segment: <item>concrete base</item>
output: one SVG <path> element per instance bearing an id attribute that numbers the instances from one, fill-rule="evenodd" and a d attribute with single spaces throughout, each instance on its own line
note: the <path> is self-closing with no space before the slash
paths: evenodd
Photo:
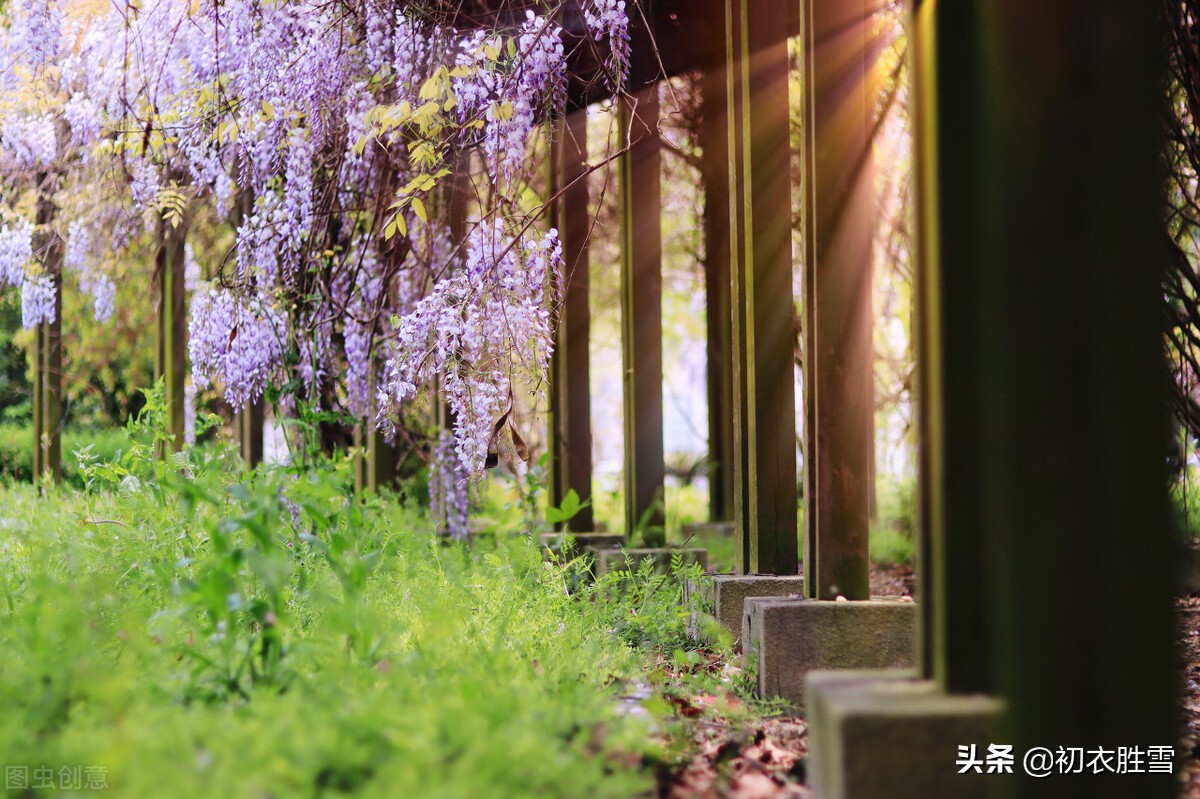
<path id="1" fill-rule="evenodd" d="M 707 568 L 707 550 L 696 548 L 679 549 L 669 548 L 608 549 L 588 548 L 594 555 L 593 573 L 597 578 L 609 572 L 624 570 L 636 571 L 644 559 L 648 557 L 653 558 L 656 571 L 665 571 L 669 568 L 674 556 L 679 553 L 685 566 L 698 562 L 702 568 Z"/>
<path id="2" fill-rule="evenodd" d="M 769 597 L 778 598 L 799 598 L 803 593 L 803 577 L 799 575 L 752 575 L 718 574 L 703 579 L 698 586 L 690 584 L 686 587 L 685 597 L 690 600 L 695 598 L 697 610 L 706 611 L 714 617 L 718 623 L 734 637 L 736 647 L 740 649 L 745 600 L 749 598 Z M 698 637 L 700 632 L 698 620 L 693 620 L 693 635 Z"/>
<path id="3" fill-rule="evenodd" d="M 702 522 L 700 523 L 685 523 L 681 525 L 681 534 L 685 539 L 697 534 L 701 536 L 707 535 L 731 537 L 734 533 L 734 522 Z"/>
<path id="4" fill-rule="evenodd" d="M 805 676 L 812 670 L 910 668 L 914 661 L 915 635 L 917 616 L 915 603 L 888 598 L 876 598 L 865 601 L 835 601 L 802 599 L 746 598 L 741 639 L 748 655 L 757 658 L 757 690 L 762 697 L 780 697 L 795 707 L 802 716 L 805 710 Z"/>
<path id="5" fill-rule="evenodd" d="M 578 533 L 542 533 L 538 538 L 540 545 L 547 554 L 565 554 L 570 557 L 582 554 L 588 547 L 599 548 L 620 547 L 626 543 L 624 535 L 602 532 L 582 532 Z M 574 543 L 570 551 L 565 551 L 565 545 L 569 538 Z"/>
<path id="6" fill-rule="evenodd" d="M 942 693 L 932 682 L 916 680 L 911 673 L 879 671 L 844 672 L 814 671 L 808 677 L 809 720 L 807 774 L 813 799 L 993 799 L 1012 786 L 1012 776 L 999 774 L 958 773 L 958 747 L 975 745 L 976 758 L 986 762 L 989 744 L 999 743 L 998 730 L 1004 703 L 988 696 L 952 696 Z M 1018 758 L 1013 771 L 1022 769 Z"/>

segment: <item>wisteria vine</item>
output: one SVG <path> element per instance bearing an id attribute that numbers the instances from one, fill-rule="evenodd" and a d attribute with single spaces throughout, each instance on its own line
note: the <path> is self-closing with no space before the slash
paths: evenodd
<path id="1" fill-rule="evenodd" d="M 518 211 L 530 141 L 539 125 L 566 109 L 567 43 L 556 2 L 532 3 L 515 27 L 455 27 L 459 20 L 422 3 L 215 0 L 96 4 L 83 10 L 51 0 L 20 0 L 7 6 L 0 56 L 15 66 L 0 78 L 0 170 L 7 182 L 0 199 L 0 282 L 21 287 L 25 325 L 48 320 L 59 286 L 33 245 L 39 228 L 25 215 L 29 196 L 52 195 L 58 215 L 42 227 L 62 240 L 63 268 L 92 296 L 96 319 L 109 320 L 115 300 L 112 260 L 199 215 L 234 229 L 234 252 L 190 277 L 189 352 L 196 390 L 218 384 L 230 406 L 237 409 L 273 390 L 339 409 L 391 432 L 416 397 L 437 389 L 452 413 L 452 441 L 433 448 L 456 461 L 442 466 L 442 475 L 477 475 L 493 453 L 518 380 L 535 387 L 544 380 L 553 340 L 549 315 L 562 257 L 557 235 Z M 588 40 L 605 51 L 603 80 L 619 91 L 629 70 L 629 20 L 624 0 L 582 0 Z M 474 162 L 480 190 L 458 205 L 447 197 L 459 173 Z"/>

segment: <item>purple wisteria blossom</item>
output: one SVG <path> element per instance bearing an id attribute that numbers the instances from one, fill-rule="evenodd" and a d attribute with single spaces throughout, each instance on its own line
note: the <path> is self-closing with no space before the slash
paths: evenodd
<path id="1" fill-rule="evenodd" d="M 545 301 L 545 286 L 561 269 L 561 246 L 553 229 L 544 238 L 528 242 L 507 234 L 498 219 L 481 225 L 471 234 L 463 270 L 438 282 L 429 295 L 417 303 L 414 310 L 400 319 L 386 365 L 380 394 L 381 414 L 385 416 L 437 377 L 455 418 L 456 452 L 464 467 L 477 476 L 482 470 L 492 441 L 494 424 L 512 403 L 512 374 L 545 374 L 552 348 L 549 314 Z"/>
<path id="2" fill-rule="evenodd" d="M 12 286 L 21 285 L 25 277 L 25 266 L 32 258 L 32 246 L 33 226 L 31 222 L 22 218 L 0 228 L 0 280 Z"/>
<path id="3" fill-rule="evenodd" d="M 114 310 L 116 287 L 111 277 L 101 271 L 93 255 L 92 221 L 74 220 L 69 226 L 63 262 L 65 268 L 78 274 L 80 287 L 86 293 L 92 297 L 94 318 L 103 324 L 110 319 Z"/>
<path id="4" fill-rule="evenodd" d="M 444 511 L 447 530 L 453 539 L 461 541 L 466 539 L 468 532 L 470 470 L 462 463 L 454 444 L 454 439 L 450 432 L 445 430 L 440 433 L 431 464 L 429 487 L 431 507 L 437 508 L 440 504 Z"/>
<path id="5" fill-rule="evenodd" d="M 32 329 L 42 323 L 53 323 L 56 319 L 56 293 L 55 282 L 51 276 L 43 273 L 38 275 L 27 275 L 22 285 L 22 324 L 25 329 Z"/>
<path id="6" fill-rule="evenodd" d="M 35 69 L 39 69 L 47 64 L 53 64 L 57 59 L 61 45 L 62 33 L 62 13 L 53 0 L 21 0 L 17 16 L 17 38 L 26 46 L 25 59 Z"/>
<path id="7" fill-rule="evenodd" d="M 3 145 L 4 155 L 12 161 L 12 168 L 19 170 L 31 170 L 53 164 L 57 155 L 57 146 L 54 119 L 49 115 L 14 116 L 6 119 L 3 137 Z"/>
<path id="8" fill-rule="evenodd" d="M 627 13 L 625 0 L 589 0 L 584 7 L 585 24 L 595 41 L 607 44 L 609 52 L 605 62 L 605 79 L 610 88 L 617 89 L 623 86 L 628 77 L 630 54 L 629 17 Z"/>
<path id="9" fill-rule="evenodd" d="M 203 288 L 193 296 L 190 318 L 189 352 L 197 388 L 206 388 L 213 380 L 223 385 L 226 399 L 235 410 L 256 401 L 279 371 L 287 339 L 286 321 L 267 298 L 259 296 L 246 299 L 222 288 Z"/>
<path id="10" fill-rule="evenodd" d="M 435 386 L 453 411 L 454 427 L 437 444 L 446 494 L 465 516 L 466 478 L 480 472 L 520 382 L 543 382 L 552 346 L 550 315 L 562 262 L 557 234 L 537 232 L 526 214 L 528 145 L 546 118 L 564 111 L 567 85 L 563 32 L 552 16 L 531 11 L 511 24 L 468 31 L 434 23 L 421 4 L 157 0 L 99 5 L 82 15 L 60 0 L 11 0 L 0 46 L 9 63 L 26 65 L 0 75 L 0 92 L 37 101 L 0 103 L 0 173 L 53 171 L 61 194 L 52 230 L 65 231 L 64 270 L 75 273 L 101 321 L 112 316 L 116 285 L 102 267 L 145 243 L 171 213 L 229 223 L 235 230 L 233 258 L 217 257 L 204 265 L 216 283 L 202 284 L 190 253 L 187 286 L 191 294 L 190 345 L 196 389 L 218 382 L 235 408 L 257 399 L 270 386 L 281 389 L 280 413 L 302 401 L 328 403 L 385 427 L 394 423 L 404 403 Z M 6 196 L 0 231 L 0 282 L 21 286 L 29 320 L 46 319 L 50 277 L 37 273 L 32 251 L 33 227 L 13 210 L 18 200 Z M 609 85 L 619 87 L 629 67 L 629 26 L 624 3 L 617 0 L 584 0 L 589 34 L 608 46 Z M 482 162 L 470 223 L 455 242 L 440 195 L 456 169 Z M 88 181 L 104 196 L 81 201 L 65 196 Z"/>

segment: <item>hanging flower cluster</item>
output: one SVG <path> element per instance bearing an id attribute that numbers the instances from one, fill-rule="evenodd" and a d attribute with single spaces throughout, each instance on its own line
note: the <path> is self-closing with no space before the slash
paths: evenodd
<path id="1" fill-rule="evenodd" d="M 456 450 L 454 440 L 450 431 L 444 430 L 440 432 L 433 459 L 429 485 L 431 507 L 436 507 L 438 502 L 443 502 L 447 531 L 453 539 L 461 541 L 466 539 L 468 531 L 469 489 L 469 472 L 464 468 Z"/>
<path id="2" fill-rule="evenodd" d="M 0 279 L 11 285 L 21 285 L 25 276 L 25 267 L 33 257 L 32 243 L 33 231 L 32 223 L 24 219 L 18 219 L 13 224 L 0 227 Z"/>
<path id="3" fill-rule="evenodd" d="M 480 225 L 470 236 L 464 269 L 453 276 L 438 282 L 429 295 L 417 303 L 415 310 L 401 319 L 386 364 L 380 395 L 381 414 L 385 416 L 438 377 L 455 421 L 456 451 L 462 464 L 474 475 L 483 470 L 495 432 L 494 425 L 512 403 L 512 374 L 545 374 L 553 345 L 544 292 L 548 277 L 561 270 L 561 247 L 553 230 L 539 241 L 526 242 L 506 234 L 499 220 Z"/>
<path id="4" fill-rule="evenodd" d="M 204 388 L 215 379 L 224 386 L 226 400 L 237 409 L 257 400 L 276 373 L 287 339 L 286 321 L 266 298 L 257 297 L 245 299 L 224 288 L 201 288 L 193 297 L 190 321 L 189 354 L 194 369 L 197 388 Z"/>
<path id="5" fill-rule="evenodd" d="M 627 14 L 625 0 L 590 0 L 584 7 L 585 24 L 595 41 L 607 44 L 608 54 L 605 63 L 605 79 L 610 88 L 618 88 L 623 86 L 628 77 L 630 58 L 629 18 Z"/>
<path id="6" fill-rule="evenodd" d="M 208 270 L 209 284 L 191 274 L 190 351 L 197 389 L 217 382 L 231 406 L 239 408 L 273 386 L 388 427 L 417 394 L 437 384 L 454 413 L 453 459 L 443 473 L 458 479 L 481 471 L 512 401 L 514 382 L 543 383 L 552 346 L 550 310 L 561 264 L 559 240 L 520 212 L 529 141 L 540 123 L 565 108 L 567 79 L 563 32 L 550 13 L 529 12 L 511 27 L 458 30 L 439 3 L 315 3 L 298 0 L 167 0 L 70 6 L 50 0 L 17 0 L 9 5 L 1 55 L 24 64 L 19 75 L 0 75 L 0 170 L 76 172 L 101 185 L 104 208 L 78 209 L 69 201 L 53 229 L 64 235 L 64 266 L 92 296 L 97 319 L 111 317 L 115 285 L 103 265 L 202 204 L 234 228 L 234 256 Z M 22 285 L 30 319 L 46 319 L 47 278 L 30 266 L 32 227 L 0 206 L 0 279 Z M 607 80 L 618 89 L 628 71 L 629 35 L 624 1 L 585 0 L 588 32 L 609 48 Z M 463 241 L 451 241 L 447 184 L 473 160 L 481 166 Z"/>
<path id="7" fill-rule="evenodd" d="M 91 225 L 83 220 L 73 220 L 69 227 L 63 262 L 64 267 L 78 274 L 81 289 L 93 298 L 93 311 L 96 320 L 105 323 L 111 318 L 114 308 L 116 285 L 110 276 L 99 269 L 97 260 L 93 254 L 94 245 Z"/>
<path id="8" fill-rule="evenodd" d="M 54 280 L 50 275 L 44 274 L 26 276 L 22 284 L 22 324 L 24 328 L 31 329 L 42 323 L 53 323 L 56 318 L 56 294 Z"/>

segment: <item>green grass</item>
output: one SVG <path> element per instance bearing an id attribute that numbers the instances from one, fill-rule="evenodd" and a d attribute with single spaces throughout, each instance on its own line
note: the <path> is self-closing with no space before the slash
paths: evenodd
<path id="1" fill-rule="evenodd" d="M 361 500 L 349 496 L 349 464 L 331 464 L 307 475 L 278 470 L 247 475 L 216 450 L 165 467 L 142 444 L 116 462 L 89 466 L 92 493 L 15 486 L 0 490 L 0 747 L 6 764 L 102 766 L 112 796 L 435 796 L 440 797 L 631 796 L 653 789 L 653 775 L 640 763 L 653 752 L 650 717 L 621 714 L 617 697 L 641 674 L 646 649 L 686 650 L 677 580 L 649 574 L 616 576 L 591 589 L 570 593 L 566 569 L 545 563 L 528 539 L 503 536 L 494 549 L 470 551 L 436 546 L 424 515 L 392 498 Z"/>
<path id="2" fill-rule="evenodd" d="M 871 562 L 876 564 L 886 566 L 901 565 L 908 565 L 914 563 L 913 541 L 911 536 L 892 525 L 884 524 L 877 524 L 871 526 L 869 546 Z"/>
<path id="3" fill-rule="evenodd" d="M 131 443 L 128 432 L 123 428 L 67 428 L 62 436 L 63 481 L 69 485 L 78 488 L 83 488 L 83 479 L 75 452 L 90 445 L 93 455 L 105 460 L 115 458 L 119 450 L 128 449 Z M 0 482 L 29 482 L 32 478 L 34 437 L 32 427 L 26 425 L 0 424 Z"/>

